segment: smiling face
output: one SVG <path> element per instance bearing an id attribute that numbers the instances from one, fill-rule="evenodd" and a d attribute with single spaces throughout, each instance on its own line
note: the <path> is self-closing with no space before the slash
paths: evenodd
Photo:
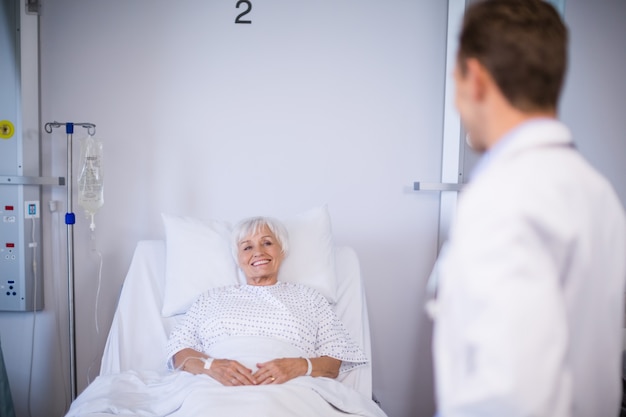
<path id="1" fill-rule="evenodd" d="M 282 249 L 276 238 L 268 228 L 264 226 L 254 233 L 245 237 L 238 242 L 238 249 L 237 253 L 238 263 L 245 275 L 248 285 L 272 285 L 276 283 L 279 269 L 284 257 Z"/>

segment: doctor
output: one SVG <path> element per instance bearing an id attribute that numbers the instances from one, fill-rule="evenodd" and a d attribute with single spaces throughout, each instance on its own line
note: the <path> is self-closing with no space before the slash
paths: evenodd
<path id="1" fill-rule="evenodd" d="M 626 274 L 626 223 L 624 210 L 610 184 L 590 166 L 576 149 L 569 129 L 557 120 L 557 106 L 566 68 L 568 31 L 552 6 L 542 0 L 490 0 L 469 6 L 463 23 L 455 73 L 457 107 L 473 147 L 484 154 L 468 186 L 460 196 L 457 216 L 445 251 L 438 263 L 439 285 L 434 340 L 434 357 L 437 401 L 440 417 L 618 417 L 621 394 L 622 325 Z"/>

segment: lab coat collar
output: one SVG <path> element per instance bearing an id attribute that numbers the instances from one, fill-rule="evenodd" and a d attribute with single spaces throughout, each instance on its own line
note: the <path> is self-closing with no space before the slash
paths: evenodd
<path id="1" fill-rule="evenodd" d="M 555 119 L 549 118 L 534 118 L 520 124 L 515 127 L 506 134 L 482 156 L 478 163 L 472 172 L 470 177 L 472 181 L 497 160 L 507 159 L 521 152 L 534 148 L 558 146 L 573 146 L 572 136 L 570 130 L 561 122 Z"/>

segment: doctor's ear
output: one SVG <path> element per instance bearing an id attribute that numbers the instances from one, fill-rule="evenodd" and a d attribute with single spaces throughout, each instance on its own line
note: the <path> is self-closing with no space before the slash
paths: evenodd
<path id="1" fill-rule="evenodd" d="M 489 88 L 494 82 L 490 74 L 485 67 L 481 64 L 479 60 L 475 58 L 467 58 L 460 66 L 460 74 L 466 87 L 466 91 L 470 94 L 471 98 L 478 101 L 482 101 L 485 97 Z"/>

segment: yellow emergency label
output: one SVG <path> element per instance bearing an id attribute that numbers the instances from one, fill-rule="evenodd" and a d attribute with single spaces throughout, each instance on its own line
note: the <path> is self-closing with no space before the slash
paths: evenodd
<path id="1" fill-rule="evenodd" d="M 15 131 L 14 126 L 10 121 L 6 120 L 1 120 L 0 123 L 0 139 L 7 139 L 11 138 L 14 134 Z"/>

